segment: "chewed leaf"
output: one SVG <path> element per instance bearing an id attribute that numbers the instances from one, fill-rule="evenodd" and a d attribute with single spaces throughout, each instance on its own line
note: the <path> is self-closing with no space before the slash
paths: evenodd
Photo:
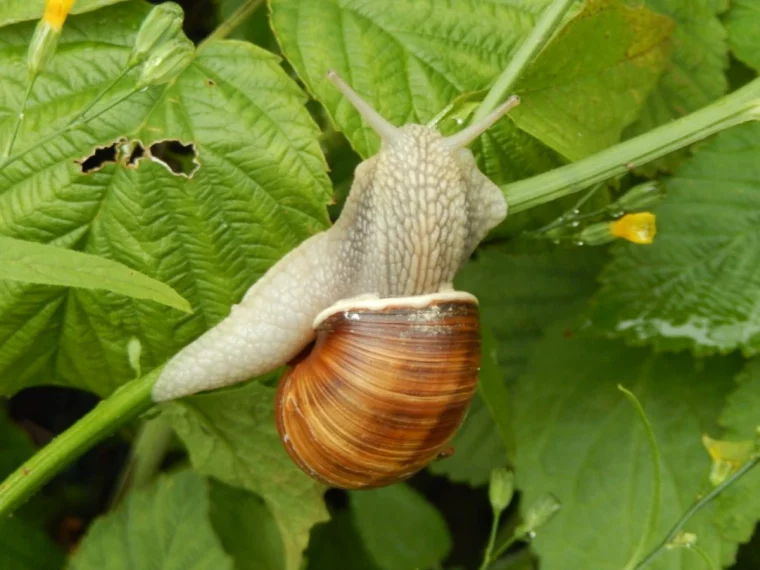
<path id="1" fill-rule="evenodd" d="M 135 298 L 151 300 L 187 312 L 192 312 L 190 304 L 171 287 L 115 261 L 89 254 L 65 249 L 56 246 L 31 242 L 0 236 L 0 280 L 11 280 L 48 285 L 105 290 Z"/>
<path id="2" fill-rule="evenodd" d="M 247 290 L 269 267 L 304 240 L 327 227 L 330 186 L 318 141 L 319 131 L 304 106 L 306 95 L 284 72 L 275 56 L 248 43 L 224 41 L 207 44 L 173 82 L 136 93 L 93 121 L 41 145 L 39 140 L 72 121 L 89 102 L 119 75 L 130 56 L 135 35 L 150 7 L 147 3 L 125 2 L 91 14 L 69 15 L 51 67 L 36 81 L 14 149 L 14 156 L 26 153 L 0 170 L 0 235 L 82 251 L 118 262 L 167 285 L 189 301 L 194 311 L 189 315 L 108 292 L 0 280 L 0 394 L 11 394 L 30 385 L 50 382 L 83 388 L 104 396 L 135 376 L 126 348 L 133 337 L 142 345 L 141 366 L 150 370 L 227 315 Z M 5 27 L 0 34 L 0 109 L 17 109 L 26 85 L 25 52 L 35 22 Z M 105 108 L 130 92 L 140 72 L 136 70 L 118 82 L 95 109 Z M 13 113 L 0 114 L 0 141 L 9 135 L 15 123 Z"/>

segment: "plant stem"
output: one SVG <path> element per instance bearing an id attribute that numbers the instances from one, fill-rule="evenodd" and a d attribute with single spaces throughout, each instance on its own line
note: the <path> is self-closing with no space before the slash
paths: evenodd
<path id="1" fill-rule="evenodd" d="M 497 107 L 510 93 L 517 80 L 527 66 L 544 46 L 561 22 L 566 12 L 575 0 L 555 0 L 543 12 L 532 31 L 519 48 L 517 52 L 489 91 L 485 98 L 472 117 L 471 122 L 475 123 L 481 120 Z"/>
<path id="2" fill-rule="evenodd" d="M 586 158 L 528 179 L 509 184 L 504 187 L 511 214 L 519 212 L 579 191 L 587 187 L 615 176 L 623 174 L 634 168 L 698 141 L 720 131 L 747 121 L 760 119 L 760 77 L 743 87 L 700 110 Z"/>
<path id="3" fill-rule="evenodd" d="M 649 509 L 647 524 L 631 557 L 624 570 L 629 570 L 635 568 L 636 564 L 642 553 L 656 531 L 659 520 L 662 500 L 662 485 L 660 452 L 652 426 L 639 400 L 633 393 L 622 386 L 618 384 L 619 389 L 633 405 L 645 430 L 648 440 L 652 466 L 654 487 L 652 495 L 652 499 Z"/>
<path id="4" fill-rule="evenodd" d="M 96 95 L 80 113 L 69 122 L 69 126 L 85 119 L 86 114 L 104 97 L 106 93 L 112 89 L 126 74 L 134 68 L 134 66 L 126 66 L 117 76 Z"/>
<path id="5" fill-rule="evenodd" d="M 247 19 L 259 6 L 262 0 L 246 0 L 241 6 L 214 30 L 211 34 L 198 44 L 197 49 L 200 50 L 208 44 L 226 37 Z"/>
<path id="6" fill-rule="evenodd" d="M 143 377 L 122 386 L 108 398 L 102 401 L 89 413 L 39 451 L 6 479 L 0 486 L 0 516 L 7 516 L 74 459 L 115 430 L 152 406 L 151 389 L 160 371 L 160 366 Z"/>
<path id="7" fill-rule="evenodd" d="M 497 559 L 512 546 L 519 541 L 526 537 L 523 535 L 512 535 L 511 537 L 499 546 L 493 554 L 492 558 L 495 560 Z"/>
<path id="8" fill-rule="evenodd" d="M 38 141 L 33 145 L 21 152 L 9 158 L 0 164 L 0 168 L 4 168 L 15 162 L 31 152 L 35 150 L 61 135 L 99 117 L 112 109 L 136 93 L 139 90 L 134 88 L 127 93 L 89 118 L 81 117 L 77 120 L 68 124 L 56 131 Z"/>
<path id="9" fill-rule="evenodd" d="M 499 520 L 501 512 L 496 509 L 492 509 L 493 518 L 489 538 L 481 565 L 478 570 L 486 570 L 490 564 L 492 559 L 492 553 L 495 543 Z"/>
<path id="10" fill-rule="evenodd" d="M 708 494 L 694 502 L 691 506 L 681 517 L 670 530 L 666 537 L 635 566 L 635 570 L 640 570 L 648 566 L 665 551 L 670 543 L 678 534 L 687 522 L 700 510 L 709 503 L 727 488 L 754 468 L 760 461 L 760 453 L 753 456 L 746 462 L 733 474 L 716 487 Z"/>
<path id="11" fill-rule="evenodd" d="M 172 438 L 173 432 L 170 423 L 161 417 L 144 420 L 132 445 L 129 458 L 121 473 L 120 479 L 111 500 L 111 508 L 116 507 L 131 489 L 139 489 L 151 481 L 158 470 L 165 455 Z"/>
<path id="12" fill-rule="evenodd" d="M 24 118 L 26 108 L 32 89 L 37 78 L 37 73 L 30 73 L 27 81 L 27 85 L 20 109 L 19 109 L 14 127 L 3 155 L 3 162 L 10 155 L 22 122 Z"/>

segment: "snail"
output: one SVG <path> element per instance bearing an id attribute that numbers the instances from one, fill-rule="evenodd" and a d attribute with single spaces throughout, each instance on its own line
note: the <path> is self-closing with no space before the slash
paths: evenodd
<path id="1" fill-rule="evenodd" d="M 383 140 L 379 153 L 357 165 L 354 181 L 339 218 L 331 228 L 308 239 L 273 266 L 247 292 L 226 318 L 175 355 L 164 367 L 151 392 L 156 403 L 237 383 L 289 364 L 278 386 L 275 415 L 278 431 L 288 453 L 305 472 L 325 484 L 343 488 L 367 488 L 385 485 L 411 476 L 444 451 L 464 417 L 476 387 L 480 358 L 479 316 L 477 300 L 471 294 L 453 290 L 453 278 L 488 232 L 506 217 L 507 205 L 502 191 L 478 169 L 468 145 L 520 101 L 513 96 L 481 121 L 445 138 L 435 128 L 417 124 L 393 127 L 331 70 L 328 78 Z"/>

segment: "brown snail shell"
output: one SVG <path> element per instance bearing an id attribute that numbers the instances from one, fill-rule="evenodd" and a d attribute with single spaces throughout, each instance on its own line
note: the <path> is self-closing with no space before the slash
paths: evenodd
<path id="1" fill-rule="evenodd" d="M 470 294 L 452 291 L 443 293 L 404 298 L 341 302 L 322 313 L 315 321 L 316 339 L 312 347 L 294 360 L 280 382 L 276 400 L 276 419 L 280 437 L 292 459 L 309 475 L 326 485 L 350 489 L 381 487 L 410 477 L 443 452 L 464 418 L 476 388 L 481 355 L 478 301 Z"/>

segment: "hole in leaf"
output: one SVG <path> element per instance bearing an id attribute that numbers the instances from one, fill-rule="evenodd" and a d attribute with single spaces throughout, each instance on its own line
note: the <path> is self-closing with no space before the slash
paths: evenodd
<path id="1" fill-rule="evenodd" d="M 94 153 L 83 159 L 75 160 L 75 163 L 79 164 L 83 174 L 88 174 L 91 172 L 101 169 L 106 163 L 115 163 L 117 158 L 117 152 L 119 144 L 124 141 L 121 139 L 106 147 L 100 147 L 96 148 Z"/>
<path id="2" fill-rule="evenodd" d="M 137 142 L 128 157 L 126 164 L 128 166 L 136 166 L 138 161 L 145 156 L 145 152 L 144 148 L 141 143 Z"/>
<path id="3" fill-rule="evenodd" d="M 208 78 L 207 78 L 205 83 L 206 83 L 207 86 L 212 87 L 216 85 L 216 84 L 212 79 Z"/>
<path id="4" fill-rule="evenodd" d="M 191 178 L 200 165 L 197 159 L 197 153 L 195 145 L 192 142 L 186 145 L 177 140 L 163 140 L 152 144 L 149 149 L 149 155 L 152 160 L 162 165 L 175 175 Z"/>

